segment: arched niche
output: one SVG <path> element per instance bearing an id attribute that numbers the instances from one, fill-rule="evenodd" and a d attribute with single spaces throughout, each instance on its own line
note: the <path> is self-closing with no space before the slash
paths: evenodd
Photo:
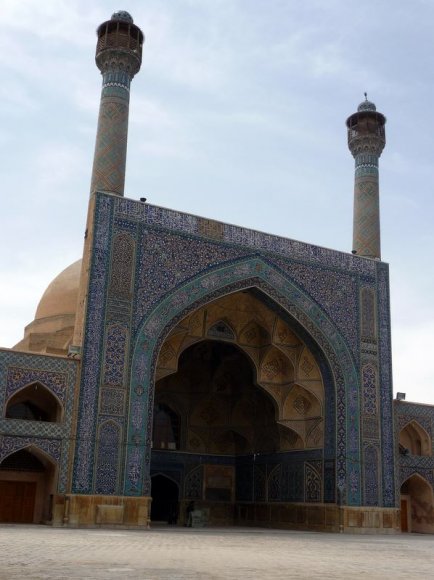
<path id="1" fill-rule="evenodd" d="M 260 368 L 259 375 L 259 382 L 267 384 L 286 384 L 291 383 L 294 379 L 294 367 L 290 360 L 277 347 L 271 346 L 267 351 L 263 357 Z"/>
<path id="2" fill-rule="evenodd" d="M 282 413 L 282 419 L 303 420 L 322 416 L 322 406 L 320 401 L 315 395 L 305 388 L 299 385 L 294 385 L 285 400 Z"/>
<path id="3" fill-rule="evenodd" d="M 164 401 L 166 405 L 171 405 L 171 401 L 182 400 L 183 408 L 183 429 L 186 433 L 180 435 L 181 449 L 191 452 L 234 454 L 278 450 L 279 442 L 277 423 L 278 407 L 270 395 L 257 382 L 255 366 L 250 358 L 241 348 L 223 341 L 205 340 L 191 346 L 182 352 L 178 364 L 178 372 L 162 378 L 155 385 L 155 401 Z M 157 418 L 154 414 L 154 431 Z"/>
<path id="4" fill-rule="evenodd" d="M 58 472 L 57 464 L 44 452 L 34 445 L 29 445 L 6 456 L 0 464 L 0 523 L 46 523 L 52 520 L 52 501 L 53 495 L 56 491 Z"/>
<path id="5" fill-rule="evenodd" d="M 262 348 L 266 347 L 271 344 L 271 339 L 270 332 L 264 328 L 264 326 L 260 324 L 255 320 L 250 320 L 243 328 L 240 333 L 239 344 L 254 348 Z"/>
<path id="6" fill-rule="evenodd" d="M 153 449 L 163 449 L 174 450 L 179 449 L 180 445 L 181 420 L 179 415 L 168 405 L 164 403 L 156 403 L 154 407 L 153 442 Z"/>
<path id="7" fill-rule="evenodd" d="M 412 455 L 423 456 L 432 456 L 432 444 L 430 435 L 427 432 L 415 419 L 409 423 L 400 431 L 399 438 L 399 444 Z"/>
<path id="8" fill-rule="evenodd" d="M 9 398 L 6 404 L 5 417 L 9 419 L 14 419 L 49 422 L 59 422 L 62 420 L 63 410 L 61 403 L 53 393 L 41 383 L 36 382 L 22 388 Z"/>
<path id="9" fill-rule="evenodd" d="M 347 396 L 347 392 L 357 381 L 357 369 L 345 339 L 334 323 L 310 296 L 273 266 L 260 258 L 254 257 L 223 265 L 218 270 L 210 270 L 190 280 L 167 295 L 139 325 L 132 360 L 130 390 L 130 413 L 134 410 L 137 421 L 130 423 L 128 440 L 133 442 L 138 434 L 146 430 L 148 440 L 151 440 L 154 382 L 160 348 L 168 336 L 189 316 L 194 317 L 200 310 L 232 293 L 245 292 L 254 300 L 258 301 L 283 320 L 313 353 L 322 377 L 326 401 L 324 423 L 324 460 L 330 463 L 326 475 L 324 502 L 335 502 L 336 480 L 340 484 L 352 480 L 347 493 L 347 505 L 359 505 L 361 496 L 359 465 L 359 402 L 357 398 Z M 127 494 L 149 493 L 150 454 L 145 449 L 136 451 L 131 448 L 126 457 L 126 471 L 135 475 L 126 478 L 124 489 Z M 336 414 L 336 398 L 345 402 L 345 413 Z M 384 492 L 388 502 L 393 496 L 393 490 L 388 487 Z M 348 439 L 352 441 L 351 449 L 346 446 Z M 194 327 L 200 331 L 200 324 Z"/>
<path id="10" fill-rule="evenodd" d="M 433 491 L 431 484 L 423 477 L 419 473 L 414 473 L 408 478 L 404 482 L 401 487 L 401 527 L 402 531 L 416 532 L 421 533 L 434 533 L 434 514 Z"/>
<path id="11" fill-rule="evenodd" d="M 221 319 L 216 322 L 209 327 L 207 331 L 207 337 L 222 340 L 227 340 L 232 341 L 236 339 L 235 333 L 229 322 L 225 319 Z"/>
<path id="12" fill-rule="evenodd" d="M 287 426 L 279 425 L 280 450 L 285 451 L 289 451 L 301 449 L 305 448 L 305 443 L 302 436 L 293 429 Z"/>

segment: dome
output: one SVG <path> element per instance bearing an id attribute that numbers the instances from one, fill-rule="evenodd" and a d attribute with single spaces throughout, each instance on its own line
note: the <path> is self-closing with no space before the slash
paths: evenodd
<path id="1" fill-rule="evenodd" d="M 111 16 L 111 20 L 116 20 L 125 21 L 131 23 L 133 23 L 133 19 L 131 15 L 126 11 L 121 10 L 116 12 Z"/>
<path id="2" fill-rule="evenodd" d="M 68 314 L 75 314 L 76 310 L 81 267 L 81 260 L 77 260 L 61 272 L 49 285 L 45 291 L 38 305 L 35 316 L 35 320 Z"/>
<path id="3" fill-rule="evenodd" d="M 367 93 L 365 93 L 365 99 L 363 102 L 359 104 L 358 108 L 358 112 L 371 111 L 375 112 L 376 110 L 376 105 L 372 102 L 367 99 Z"/>

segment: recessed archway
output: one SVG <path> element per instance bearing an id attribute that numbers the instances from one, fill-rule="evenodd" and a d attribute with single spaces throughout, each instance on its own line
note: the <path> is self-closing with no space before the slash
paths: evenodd
<path id="1" fill-rule="evenodd" d="M 155 373 L 153 445 L 150 470 L 168 473 L 176 469 L 179 478 L 194 471 L 195 477 L 181 487 L 186 493 L 180 497 L 183 512 L 190 499 L 194 496 L 197 507 L 207 513 L 213 524 L 218 511 L 219 523 L 232 523 L 235 506 L 242 502 L 268 502 L 267 494 L 258 492 L 269 470 L 282 460 L 285 464 L 281 471 L 282 482 L 274 482 L 279 489 L 270 501 L 312 501 L 313 495 L 303 490 L 303 480 L 307 477 L 304 462 L 308 456 L 319 473 L 315 489 L 315 501 L 324 501 L 323 471 L 321 467 L 325 441 L 325 412 L 324 363 L 320 362 L 287 320 L 255 291 L 243 290 L 213 301 L 179 321 L 162 344 Z M 162 409 L 176 409 L 182 419 L 179 438 L 180 444 L 176 451 L 159 445 L 155 427 L 162 421 Z M 165 422 L 173 430 L 166 411 Z M 191 471 L 199 463 L 199 467 Z"/>
<path id="2" fill-rule="evenodd" d="M 399 443 L 406 452 L 412 455 L 425 456 L 431 456 L 432 452 L 432 447 L 431 438 L 427 431 L 416 421 L 414 420 L 409 423 L 400 431 L 399 438 Z"/>
<path id="3" fill-rule="evenodd" d="M 351 478 L 351 487 L 347 487 L 346 498 L 348 505 L 357 505 L 360 500 L 360 475 L 358 471 L 359 412 L 357 398 L 347 398 L 346 391 L 357 379 L 357 370 L 345 340 L 330 318 L 313 302 L 311 298 L 271 266 L 260 259 L 254 258 L 227 265 L 215 272 L 206 273 L 170 293 L 141 323 L 134 349 L 130 390 L 130 412 L 134 412 L 135 421 L 130 424 L 128 436 L 131 441 L 136 440 L 140 429 L 147 426 L 147 440 L 152 441 L 152 418 L 154 389 L 155 381 L 162 377 L 161 372 L 168 374 L 176 372 L 176 344 L 167 344 L 168 339 L 185 330 L 184 323 L 191 315 L 192 343 L 202 339 L 203 326 L 195 315 L 202 308 L 234 295 L 246 294 L 260 302 L 278 317 L 291 331 L 287 334 L 299 337 L 314 355 L 313 359 L 319 370 L 327 400 L 323 410 L 323 426 L 311 426 L 315 430 L 313 442 L 323 441 L 325 471 L 324 502 L 336 502 L 336 481 L 344 486 L 346 478 Z M 135 476 L 126 478 L 124 486 L 125 494 L 150 493 L 150 454 L 144 449 L 128 452 L 127 459 L 128 472 Z M 336 398 L 346 402 L 345 412 L 336 415 Z M 158 358 L 164 349 L 165 369 L 158 366 Z M 351 448 L 344 451 L 348 437 L 352 442 Z M 312 362 L 308 360 L 305 366 L 309 374 Z M 228 319 L 224 314 L 219 316 L 219 320 Z M 234 334 L 238 335 L 238 328 L 234 328 Z M 279 329 L 277 335 L 285 336 Z M 194 337 L 194 332 L 200 333 Z"/>
<path id="4" fill-rule="evenodd" d="M 285 424 L 285 407 L 279 404 L 281 397 L 274 391 L 275 397 L 267 386 L 263 387 L 256 377 L 256 369 L 252 359 L 238 346 L 214 340 L 204 340 L 189 347 L 180 355 L 176 373 L 164 377 L 156 383 L 155 398 L 154 433 L 163 409 L 169 408 L 171 398 L 183 400 L 184 409 L 183 418 L 183 431 L 179 438 L 182 443 L 179 450 L 195 453 L 226 454 L 233 455 L 255 453 L 272 453 L 281 450 L 282 433 L 289 431 L 285 441 L 288 450 L 289 434 L 294 430 Z M 284 379 L 283 394 L 291 388 Z M 301 420 L 291 421 L 292 427 Z M 153 449 L 165 449 L 157 444 Z"/>
<path id="5" fill-rule="evenodd" d="M 0 464 L 0 522 L 17 523 L 43 523 L 52 520 L 52 498 L 56 488 L 57 472 L 57 467 L 49 457 L 34 446 L 28 446 L 7 456 Z"/>
<path id="6" fill-rule="evenodd" d="M 408 478 L 401 486 L 401 527 L 402 531 L 425 533 L 434 533 L 434 513 L 433 490 L 431 485 L 420 475 L 416 473 Z"/>
<path id="7" fill-rule="evenodd" d="M 5 417 L 9 419 L 15 419 L 50 422 L 59 422 L 62 417 L 62 407 L 58 399 L 42 384 L 37 382 L 26 386 L 18 391 L 7 401 Z"/>

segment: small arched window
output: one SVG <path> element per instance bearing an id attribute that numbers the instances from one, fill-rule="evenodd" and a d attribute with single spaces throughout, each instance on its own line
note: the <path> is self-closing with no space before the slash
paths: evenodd
<path id="1" fill-rule="evenodd" d="M 408 454 L 420 456 L 430 456 L 432 452 L 431 447 L 431 438 L 427 432 L 417 421 L 413 420 L 404 427 L 401 431 L 399 437 L 400 452 L 403 454 Z"/>
<path id="2" fill-rule="evenodd" d="M 15 393 L 9 400 L 7 404 L 5 416 L 9 419 L 14 419 L 49 422 L 57 422 L 61 420 L 62 414 L 62 408 L 58 400 L 46 387 L 39 383 L 33 383 Z"/>

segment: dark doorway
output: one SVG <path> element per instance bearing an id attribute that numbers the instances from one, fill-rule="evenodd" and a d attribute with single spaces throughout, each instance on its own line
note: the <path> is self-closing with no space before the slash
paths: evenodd
<path id="1" fill-rule="evenodd" d="M 160 474 L 152 477 L 151 480 L 151 494 L 152 498 L 151 511 L 151 521 L 156 522 L 164 522 L 170 524 L 177 524 L 179 504 L 178 506 L 179 492 L 178 485 L 166 476 Z"/>

